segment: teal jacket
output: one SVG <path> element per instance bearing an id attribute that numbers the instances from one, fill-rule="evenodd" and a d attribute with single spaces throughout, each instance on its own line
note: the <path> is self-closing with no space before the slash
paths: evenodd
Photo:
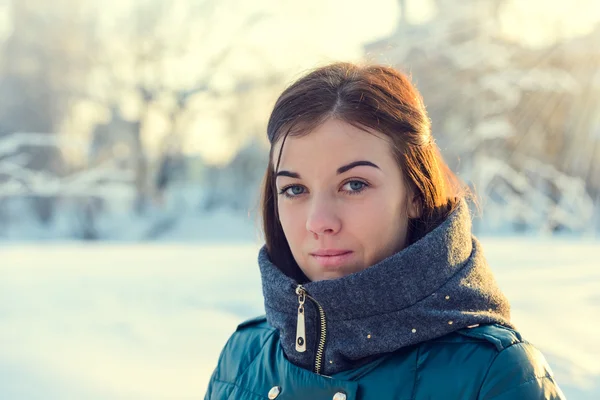
<path id="1" fill-rule="evenodd" d="M 522 400 L 565 399 L 555 381 L 551 371 L 542 354 L 516 331 L 497 325 L 488 325 L 465 329 L 384 355 L 366 365 L 329 376 L 319 375 L 295 365 L 287 360 L 280 345 L 278 331 L 269 325 L 263 316 L 241 324 L 228 341 L 222 352 L 217 366 L 210 380 L 205 400 L 314 399 L 355 400 L 390 399 L 423 400 L 428 399 L 459 400 Z"/>

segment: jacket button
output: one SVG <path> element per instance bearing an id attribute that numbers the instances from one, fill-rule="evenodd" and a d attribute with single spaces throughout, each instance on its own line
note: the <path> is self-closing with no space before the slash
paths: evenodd
<path id="1" fill-rule="evenodd" d="M 277 398 L 281 391 L 279 386 L 275 386 L 273 387 L 272 387 L 268 394 L 268 398 L 272 400 L 276 398 Z"/>
<path id="2" fill-rule="evenodd" d="M 333 397 L 333 400 L 346 400 L 346 394 L 345 394 L 341 392 L 337 392 Z"/>

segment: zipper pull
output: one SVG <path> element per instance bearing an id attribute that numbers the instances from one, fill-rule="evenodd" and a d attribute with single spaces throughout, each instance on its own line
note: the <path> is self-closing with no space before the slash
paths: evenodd
<path id="1" fill-rule="evenodd" d="M 306 343 L 305 324 L 304 305 L 305 301 L 306 293 L 302 285 L 298 285 L 296 289 L 296 293 L 298 296 L 299 306 L 298 310 L 297 323 L 296 346 L 295 348 L 297 352 L 306 352 Z"/>

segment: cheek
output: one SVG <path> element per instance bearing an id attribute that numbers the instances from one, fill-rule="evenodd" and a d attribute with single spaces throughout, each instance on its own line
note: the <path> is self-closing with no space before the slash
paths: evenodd
<path id="1" fill-rule="evenodd" d="M 390 231 L 396 231 L 398 224 L 398 215 L 397 211 L 384 202 L 379 201 L 366 204 L 352 212 L 347 213 L 346 226 L 352 229 L 356 236 L 363 238 L 363 241 L 367 243 L 383 245 L 382 240 L 387 242 L 386 238 L 390 235 Z"/>
<path id="2" fill-rule="evenodd" d="M 372 199 L 358 210 L 350 215 L 351 226 L 353 231 L 357 237 L 361 238 L 365 246 L 365 250 L 373 256 L 381 252 L 388 252 L 392 248 L 394 249 L 403 244 L 404 238 L 406 234 L 407 218 L 404 214 L 403 210 L 404 204 L 397 197 L 393 197 L 382 193 L 382 195 Z"/>
<path id="3" fill-rule="evenodd" d="M 279 205 L 279 209 L 278 209 L 280 221 L 287 240 L 291 247 L 293 247 L 295 243 L 294 243 L 302 234 L 305 224 L 304 215 L 300 207 L 296 205 L 283 203 Z"/>
<path id="4" fill-rule="evenodd" d="M 402 209 L 403 205 L 401 200 L 398 196 L 384 191 L 382 191 L 376 195 L 370 198 L 365 203 L 360 206 L 360 212 L 353 213 L 357 216 L 366 224 L 373 227 L 375 229 L 385 230 L 385 227 L 395 224 L 397 225 L 398 221 L 402 214 Z"/>

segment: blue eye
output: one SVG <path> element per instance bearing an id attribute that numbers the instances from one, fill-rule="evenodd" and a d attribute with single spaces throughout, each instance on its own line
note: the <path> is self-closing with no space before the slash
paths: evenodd
<path id="1" fill-rule="evenodd" d="M 347 194 L 361 194 L 364 190 L 370 186 L 368 183 L 358 180 L 352 180 L 345 183 L 342 187 L 341 191 Z M 279 194 L 291 199 L 299 197 L 302 195 L 308 193 L 305 187 L 301 185 L 290 185 L 283 188 L 279 191 Z"/>
<path id="2" fill-rule="evenodd" d="M 361 181 L 355 180 L 345 183 L 343 187 L 345 189 L 343 190 L 351 194 L 356 194 L 362 192 L 365 188 L 369 186 L 367 183 Z"/>
<path id="3" fill-rule="evenodd" d="M 353 190 L 359 190 L 363 188 L 364 187 L 364 183 L 359 181 L 351 181 L 353 182 L 349 182 L 350 188 Z"/>
<path id="4" fill-rule="evenodd" d="M 292 185 L 285 187 L 278 193 L 290 198 L 296 197 L 304 193 L 304 187 L 303 187 L 299 185 Z"/>

